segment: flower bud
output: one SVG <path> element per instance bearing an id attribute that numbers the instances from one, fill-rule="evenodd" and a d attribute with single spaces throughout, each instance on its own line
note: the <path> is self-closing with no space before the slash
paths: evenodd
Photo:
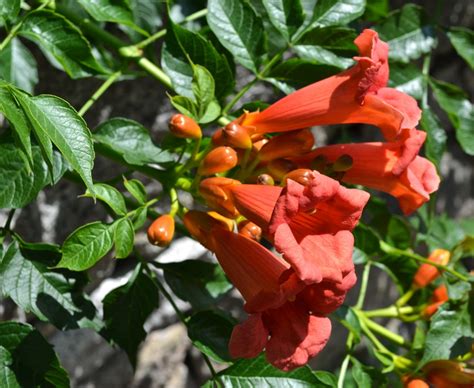
<path id="1" fill-rule="evenodd" d="M 227 124 L 222 131 L 222 137 L 226 145 L 228 145 L 232 147 L 244 149 L 248 149 L 252 147 L 252 142 L 250 137 L 246 129 L 235 122 L 230 122 L 232 123 Z"/>
<path id="2" fill-rule="evenodd" d="M 234 205 L 233 199 L 229 189 L 233 186 L 241 183 L 233 179 L 222 177 L 213 177 L 202 180 L 199 187 L 199 192 L 209 206 L 225 216 L 225 217 L 232 218 L 238 217 L 239 213 Z"/>
<path id="3" fill-rule="evenodd" d="M 259 153 L 260 160 L 265 161 L 291 156 L 295 156 L 310 151 L 314 144 L 314 137 L 309 129 L 299 130 L 272 137 L 267 144 L 262 147 Z"/>
<path id="4" fill-rule="evenodd" d="M 312 174 L 312 170 L 306 169 L 297 169 L 287 173 L 282 181 L 282 182 L 285 186 L 287 184 L 287 180 L 290 179 L 299 183 L 305 186 L 310 182 Z"/>
<path id="5" fill-rule="evenodd" d="M 447 289 L 445 285 L 441 285 L 434 290 L 433 293 L 430 304 L 426 306 L 423 312 L 423 317 L 427 318 L 431 317 L 438 309 L 444 303 L 449 300 Z"/>
<path id="6" fill-rule="evenodd" d="M 425 287 L 433 281 L 440 276 L 441 272 L 438 268 L 427 263 L 422 263 L 418 269 L 413 279 L 412 286 L 415 288 L 421 288 Z M 450 259 L 450 252 L 446 250 L 442 249 L 435 249 L 428 258 L 428 260 L 434 263 L 442 265 L 447 265 Z"/>
<path id="7" fill-rule="evenodd" d="M 404 377 L 406 378 L 403 378 L 404 386 L 404 388 L 429 388 L 429 384 L 427 383 L 423 380 L 419 378 L 414 378 L 412 379 L 408 377 L 409 378 Z"/>
<path id="8" fill-rule="evenodd" d="M 212 143 L 215 147 L 227 145 L 223 137 L 223 130 L 222 128 L 218 128 L 213 134 L 211 138 Z"/>
<path id="9" fill-rule="evenodd" d="M 292 162 L 288 160 L 284 159 L 277 159 L 270 161 L 267 166 L 267 169 L 270 175 L 278 180 L 281 180 L 285 175 L 291 171 L 297 169 L 296 165 Z"/>
<path id="10" fill-rule="evenodd" d="M 246 237 L 259 242 L 262 236 L 262 229 L 258 226 L 255 224 L 247 220 L 245 220 L 238 223 L 238 233 Z"/>
<path id="11" fill-rule="evenodd" d="M 238 157 L 236 151 L 229 147 L 224 146 L 220 146 L 212 150 L 205 156 L 200 165 L 197 172 L 201 175 L 210 175 L 218 173 L 227 171 L 231 169 L 236 166 L 238 161 Z"/>
<path id="12" fill-rule="evenodd" d="M 184 215 L 183 220 L 184 225 L 191 235 L 205 247 L 210 250 L 214 250 L 213 247 L 211 234 L 213 228 L 217 227 L 232 231 L 233 227 L 229 229 L 229 223 L 221 219 L 217 218 L 210 214 L 202 211 L 191 210 Z"/>
<path id="13" fill-rule="evenodd" d="M 162 247 L 169 245 L 173 238 L 175 227 L 175 223 L 174 219 L 171 215 L 167 214 L 159 217 L 150 225 L 147 231 L 148 240 L 151 244 L 156 245 Z"/>
<path id="14" fill-rule="evenodd" d="M 169 129 L 172 134 L 177 137 L 182 138 L 187 138 L 196 139 L 201 138 L 202 132 L 200 127 L 194 120 L 189 117 L 182 114 L 175 114 L 171 119 L 169 123 Z"/>
<path id="15" fill-rule="evenodd" d="M 260 185 L 269 185 L 273 186 L 274 184 L 274 180 L 272 176 L 268 174 L 262 174 L 258 176 L 256 180 L 256 183 Z"/>

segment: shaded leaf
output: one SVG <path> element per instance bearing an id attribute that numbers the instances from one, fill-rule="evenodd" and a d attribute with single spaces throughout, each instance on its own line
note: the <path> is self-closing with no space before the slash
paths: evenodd
<path id="1" fill-rule="evenodd" d="M 449 39 L 459 55 L 468 63 L 470 67 L 474 70 L 474 31 L 466 28 L 460 27 L 451 27 L 447 33 Z"/>
<path id="2" fill-rule="evenodd" d="M 284 36 L 287 41 L 290 41 L 292 36 L 304 21 L 304 15 L 300 0 L 262 0 L 263 4 L 267 11 L 270 20 L 274 27 Z"/>
<path id="3" fill-rule="evenodd" d="M 107 184 L 102 183 L 98 183 L 93 185 L 95 195 L 94 195 L 88 191 L 86 193 L 84 196 L 89 197 L 95 197 L 106 204 L 118 215 L 126 215 L 127 211 L 124 198 L 122 194 L 114 187 Z"/>
<path id="4" fill-rule="evenodd" d="M 371 366 L 367 366 L 362 364 L 357 360 L 355 358 L 351 358 L 352 364 L 352 370 L 351 370 L 354 380 L 359 388 L 385 387 L 387 386 L 387 382 L 386 378 L 381 371 Z"/>
<path id="5" fill-rule="evenodd" d="M 435 165 L 439 166 L 439 164 L 446 148 L 447 136 L 445 129 L 441 125 L 439 119 L 430 107 L 424 107 L 421 120 L 421 126 L 423 130 L 427 132 L 427 136 L 425 144 L 425 151 L 426 155 Z"/>
<path id="6" fill-rule="evenodd" d="M 390 66 L 390 77 L 389 86 L 397 89 L 401 91 L 410 95 L 416 99 L 421 99 L 423 95 L 424 88 L 423 83 L 423 75 L 419 69 L 415 66 L 411 64 L 406 65 L 404 64 L 395 63 Z"/>
<path id="7" fill-rule="evenodd" d="M 147 200 L 147 196 L 145 187 L 144 187 L 143 183 L 136 179 L 132 179 L 130 180 L 124 179 L 124 185 L 125 187 L 140 204 L 145 204 Z"/>
<path id="8" fill-rule="evenodd" d="M 20 12 L 21 0 L 0 0 L 0 18 L 7 19 L 14 19 L 19 13 Z"/>
<path id="9" fill-rule="evenodd" d="M 114 226 L 115 257 L 118 259 L 125 258 L 129 256 L 133 249 L 135 233 L 134 232 L 134 227 L 132 223 L 129 218 L 123 218 L 118 220 Z"/>

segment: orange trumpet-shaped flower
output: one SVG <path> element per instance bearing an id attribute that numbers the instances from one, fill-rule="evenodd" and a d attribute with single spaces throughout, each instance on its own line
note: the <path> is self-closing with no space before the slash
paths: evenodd
<path id="1" fill-rule="evenodd" d="M 427 263 L 422 263 L 413 277 L 412 287 L 417 288 L 423 288 L 432 282 L 441 275 L 441 271 L 436 267 Z M 451 255 L 449 251 L 442 249 L 435 249 L 429 256 L 427 260 L 437 264 L 446 265 L 449 263 L 450 257 Z"/>
<path id="2" fill-rule="evenodd" d="M 423 317 L 428 318 L 435 314 L 439 307 L 443 304 L 449 300 L 448 291 L 447 293 L 447 288 L 445 285 L 441 285 L 434 290 L 433 293 L 430 304 L 426 306 L 423 312 Z"/>
<path id="3" fill-rule="evenodd" d="M 344 188 L 335 180 L 314 171 L 308 184 L 304 186 L 290 179 L 284 189 L 275 186 L 247 185 L 234 186 L 231 190 L 238 210 L 247 218 L 261 227 L 264 232 L 274 244 L 276 248 L 290 264 L 300 278 L 307 283 L 319 282 L 325 279 L 339 284 L 346 275 L 353 271 L 352 255 L 354 239 L 351 231 L 356 225 L 369 198 L 369 194 L 361 190 Z"/>
<path id="4" fill-rule="evenodd" d="M 175 227 L 175 223 L 174 219 L 171 215 L 167 214 L 159 217 L 150 225 L 147 231 L 148 240 L 152 244 L 162 247 L 169 245 L 173 238 L 174 234 Z"/>
<path id="5" fill-rule="evenodd" d="M 194 120 L 189 117 L 182 114 L 175 114 L 170 120 L 169 125 L 169 129 L 172 134 L 177 137 L 182 138 L 189 138 L 196 139 L 201 138 L 202 132 L 200 127 Z"/>
<path id="6" fill-rule="evenodd" d="M 381 142 L 344 144 L 339 144 L 318 148 L 304 156 L 292 159 L 296 164 L 303 166 L 310 166 L 312 160 L 323 157 L 326 163 L 333 163 L 345 156 L 349 156 L 352 162 L 344 172 L 341 179 L 345 182 L 352 184 L 359 184 L 367 187 L 386 192 L 398 199 L 401 209 L 406 214 L 410 214 L 430 199 L 429 195 L 438 189 L 440 179 L 433 164 L 426 159 L 417 155 L 426 137 L 426 133 L 415 129 L 406 132 L 405 138 L 392 142 L 385 143 Z"/>
<path id="7" fill-rule="evenodd" d="M 258 156 L 261 161 L 268 161 L 289 156 L 296 155 L 310 151 L 314 144 L 314 137 L 309 129 L 302 129 L 304 130 L 295 131 L 272 137 L 259 151 Z"/>
<path id="8" fill-rule="evenodd" d="M 236 166 L 238 161 L 238 157 L 236 151 L 229 147 L 225 146 L 221 146 L 212 150 L 205 156 L 200 165 L 197 172 L 201 175 L 210 175 L 218 173 L 227 171 L 231 169 Z"/>
<path id="9" fill-rule="evenodd" d="M 354 41 L 358 48 L 360 56 L 354 58 L 357 64 L 348 70 L 317 82 L 299 90 L 281 99 L 262 112 L 246 113 L 237 120 L 239 124 L 248 127 L 256 133 L 277 132 L 293 130 L 318 125 L 326 125 L 344 123 L 362 123 L 374 125 L 381 129 L 386 139 L 395 140 L 402 130 L 413 128 L 418 124 L 421 114 L 415 99 L 394 89 L 386 87 L 389 77 L 388 54 L 388 45 L 379 39 L 377 32 L 366 28 Z"/>
<path id="10" fill-rule="evenodd" d="M 184 215 L 183 220 L 184 225 L 191 235 L 205 247 L 210 250 L 214 250 L 212 235 L 210 235 L 212 229 L 217 227 L 231 231 L 233 228 L 233 224 L 228 221 L 232 221 L 214 212 L 206 212 L 191 210 Z"/>
<path id="11" fill-rule="evenodd" d="M 199 187 L 199 192 L 209 206 L 228 218 L 235 218 L 239 214 L 233 203 L 233 199 L 230 193 L 230 188 L 241 183 L 240 182 L 231 178 L 219 177 L 210 177 L 212 178 L 207 178 L 201 181 Z"/>
<path id="12" fill-rule="evenodd" d="M 474 385 L 474 370 L 466 368 L 465 364 L 450 360 L 438 360 L 430 362 L 423 367 L 423 372 L 425 373 L 427 380 L 437 388 L 472 388 Z"/>

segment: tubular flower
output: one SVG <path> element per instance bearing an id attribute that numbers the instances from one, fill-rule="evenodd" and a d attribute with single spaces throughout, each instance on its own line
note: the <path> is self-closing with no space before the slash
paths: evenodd
<path id="1" fill-rule="evenodd" d="M 416 289 L 425 287 L 432 282 L 441 275 L 440 270 L 436 267 L 427 263 L 422 263 L 415 274 L 413 279 L 412 286 Z M 449 263 L 450 257 L 450 252 L 446 250 L 442 249 L 435 249 L 429 256 L 427 260 L 437 264 L 446 265 Z"/>
<path id="2" fill-rule="evenodd" d="M 252 239 L 215 227 L 212 231 L 213 241 L 213 249 L 219 262 L 229 278 L 241 293 L 246 301 L 245 309 L 249 314 L 249 318 L 234 328 L 229 345 L 230 353 L 234 358 L 254 358 L 265 348 L 268 361 L 280 369 L 289 370 L 304 364 L 324 347 L 330 335 L 331 323 L 325 315 L 333 311 L 343 302 L 346 292 L 356 282 L 354 273 L 338 288 L 324 282 L 307 286 L 297 276 L 289 264 Z"/>
<path id="3" fill-rule="evenodd" d="M 214 212 L 206 212 L 191 210 L 184 215 L 183 220 L 184 225 L 191 235 L 205 247 L 210 250 L 214 250 L 213 241 L 210 234 L 211 230 L 217 227 L 231 231 L 233 229 L 233 225 L 229 222 L 230 220 Z"/>
<path id="4" fill-rule="evenodd" d="M 437 311 L 439 307 L 447 301 L 449 300 L 448 291 L 447 293 L 447 288 L 445 285 L 441 285 L 434 290 L 433 293 L 430 304 L 426 306 L 423 312 L 423 317 L 427 318 L 431 317 Z"/>
<path id="5" fill-rule="evenodd" d="M 246 113 L 236 121 L 241 125 L 247 127 L 255 133 L 279 132 L 293 130 L 318 125 L 326 125 L 344 123 L 362 123 L 374 125 L 381 129 L 386 139 L 391 140 L 396 139 L 403 129 L 416 127 L 421 115 L 415 99 L 395 89 L 386 87 L 389 77 L 388 54 L 388 45 L 379 39 L 377 32 L 367 29 L 358 36 L 354 42 L 358 48 L 360 56 L 354 58 L 357 64 L 350 69 L 312 84 L 293 93 L 276 102 L 262 112 Z"/>
<path id="6" fill-rule="evenodd" d="M 346 156 L 350 157 L 351 162 L 342 174 L 342 181 L 352 184 L 359 184 L 367 187 L 386 192 L 398 199 L 402 211 L 406 214 L 410 214 L 430 199 L 429 195 L 438 189 L 440 179 L 433 164 L 426 159 L 417 155 L 427 133 L 413 129 L 406 132 L 406 136 L 398 141 L 385 143 L 381 142 L 344 144 L 338 144 L 318 148 L 310 153 L 299 158 L 294 158 L 293 161 L 299 165 L 308 166 L 315 160 L 319 162 L 323 157 L 326 163 L 334 163 Z"/>
<path id="7" fill-rule="evenodd" d="M 311 150 L 314 144 L 314 137 L 309 129 L 302 129 L 304 130 L 295 131 L 281 135 L 272 137 L 260 150 L 258 154 L 259 159 L 263 161 L 268 161 L 297 154 L 305 153 Z"/>
<path id="8" fill-rule="evenodd" d="M 466 365 L 462 363 L 450 360 L 437 360 L 427 363 L 422 370 L 423 377 L 416 377 L 404 376 L 403 380 L 405 388 L 427 388 L 431 386 L 438 388 L 472 388 L 474 385 L 474 371 L 466 368 Z"/>
<path id="9" fill-rule="evenodd" d="M 231 190 L 235 201 L 235 205 L 244 216 L 261 227 L 264 232 L 274 244 L 276 248 L 290 264 L 300 278 L 307 283 L 320 282 L 324 279 L 332 282 L 341 283 L 346 276 L 353 271 L 352 255 L 354 239 L 351 231 L 356 225 L 369 198 L 369 194 L 361 190 L 345 188 L 333 179 L 313 171 L 309 183 L 305 186 L 290 179 L 284 189 L 275 186 L 245 185 L 234 186 Z"/>
<path id="10" fill-rule="evenodd" d="M 235 207 L 229 190 L 232 186 L 241 185 L 239 181 L 230 178 L 220 177 L 211 177 L 201 181 L 199 187 L 199 192 L 210 207 L 221 213 L 226 217 L 231 218 L 237 217 L 239 213 Z"/>

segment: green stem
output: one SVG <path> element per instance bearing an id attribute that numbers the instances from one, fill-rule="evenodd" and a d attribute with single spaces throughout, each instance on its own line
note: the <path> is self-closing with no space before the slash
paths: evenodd
<path id="1" fill-rule="evenodd" d="M 171 188 L 169 191 L 171 207 L 170 208 L 170 212 L 169 214 L 174 217 L 177 212 L 179 211 L 180 205 L 176 189 L 175 188 Z"/>
<path id="2" fill-rule="evenodd" d="M 461 274 L 453 269 L 441 264 L 435 263 L 415 253 L 399 249 L 391 246 L 383 241 L 380 241 L 380 246 L 383 252 L 390 254 L 404 256 L 425 264 L 428 264 L 447 272 L 454 276 L 463 281 L 469 281 L 468 277 Z"/>
<path id="3" fill-rule="evenodd" d="M 91 97 L 81 108 L 78 112 L 79 116 L 83 116 L 90 108 L 106 91 L 121 75 L 121 71 L 117 71 L 109 76 L 109 77 L 97 90 Z"/>
<path id="4" fill-rule="evenodd" d="M 384 327 L 368 318 L 363 313 L 360 315 L 364 316 L 364 321 L 367 326 L 371 331 L 375 332 L 391 341 L 396 344 L 403 347 L 410 348 L 412 344 L 409 343 L 401 336 L 392 332 Z"/>
<path id="5" fill-rule="evenodd" d="M 337 384 L 337 388 L 344 388 L 344 382 L 351 356 L 350 354 L 347 354 L 345 357 L 341 366 L 341 369 L 339 375 Z"/>
<path id="6" fill-rule="evenodd" d="M 226 115 L 233 106 L 242 98 L 244 94 L 246 94 L 249 89 L 259 80 L 256 76 L 255 78 L 242 88 L 233 98 L 224 108 L 222 111 L 222 115 Z"/>
<path id="7" fill-rule="evenodd" d="M 11 225 L 14 215 L 16 211 L 16 209 L 11 209 L 8 214 L 8 216 L 6 222 L 4 226 L 4 229 L 8 231 L 11 229 Z"/>
<path id="8" fill-rule="evenodd" d="M 355 308 L 360 309 L 363 307 L 363 302 L 364 304 L 365 297 L 367 290 L 369 275 L 370 275 L 371 263 L 372 262 L 368 261 L 365 267 L 363 272 L 361 286 L 357 302 L 355 306 Z"/>
<path id="9" fill-rule="evenodd" d="M 149 37 L 146 39 L 136 44 L 135 47 L 142 49 L 157 40 L 166 35 L 167 30 L 166 29 L 162 29 Z M 205 8 L 190 15 L 186 17 L 183 21 L 184 22 L 189 22 L 198 19 L 207 15 L 207 9 Z"/>
<path id="10" fill-rule="evenodd" d="M 423 92 L 421 104 L 422 108 L 425 109 L 428 107 L 428 91 L 429 75 L 431 60 L 431 55 L 426 55 L 424 58 L 422 70 L 423 78 Z"/>
<path id="11" fill-rule="evenodd" d="M 416 290 L 413 288 L 411 288 L 397 300 L 395 304 L 399 308 L 407 304 L 408 302 L 412 297 Z"/>
<path id="12" fill-rule="evenodd" d="M 165 86 L 170 89 L 172 89 L 172 85 L 171 80 L 159 67 L 145 57 L 140 57 L 137 62 L 140 67 L 146 71 L 161 83 Z"/>
<path id="13" fill-rule="evenodd" d="M 391 306 L 386 308 L 373 310 L 363 311 L 363 313 L 367 318 L 378 317 L 396 318 L 402 315 L 410 314 L 416 312 L 416 309 L 410 306 L 408 306 L 397 308 L 397 306 Z"/>

